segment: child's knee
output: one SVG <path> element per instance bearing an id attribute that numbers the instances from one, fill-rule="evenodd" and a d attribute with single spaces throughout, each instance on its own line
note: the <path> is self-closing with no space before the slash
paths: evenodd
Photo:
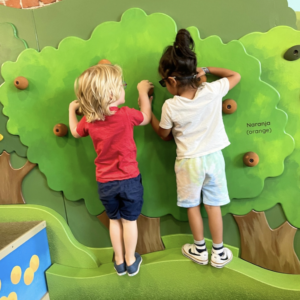
<path id="1" fill-rule="evenodd" d="M 133 224 L 137 222 L 136 220 L 129 220 L 122 218 L 121 217 L 121 222 L 124 224 Z"/>
<path id="2" fill-rule="evenodd" d="M 204 204 L 204 206 L 206 210 L 208 213 L 214 211 L 219 211 L 220 210 L 220 206 L 213 206 L 206 204 Z"/>

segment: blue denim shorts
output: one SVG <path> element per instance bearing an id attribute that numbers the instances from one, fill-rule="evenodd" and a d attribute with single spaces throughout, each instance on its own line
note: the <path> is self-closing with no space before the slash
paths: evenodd
<path id="1" fill-rule="evenodd" d="M 143 189 L 141 175 L 138 175 L 137 177 L 124 180 L 119 180 L 111 181 L 106 183 L 102 183 L 98 182 L 98 191 L 101 201 L 104 206 L 109 219 L 118 219 L 122 218 L 131 221 L 137 220 L 141 212 L 143 203 Z"/>

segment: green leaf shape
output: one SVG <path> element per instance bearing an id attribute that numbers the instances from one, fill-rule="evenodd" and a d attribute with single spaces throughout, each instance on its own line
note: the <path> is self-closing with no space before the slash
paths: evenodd
<path id="1" fill-rule="evenodd" d="M 101 213 L 104 209 L 98 198 L 94 164 L 95 152 L 90 138 L 76 140 L 70 135 L 58 139 L 52 132 L 53 126 L 58 123 L 68 123 L 68 105 L 74 98 L 73 84 L 75 79 L 83 71 L 104 58 L 121 65 L 124 71 L 124 78 L 128 84 L 126 91 L 126 105 L 136 108 L 138 95 L 136 85 L 141 79 L 148 79 L 154 83 L 155 87 L 154 113 L 160 118 L 162 104 L 170 95 L 157 83 L 160 79 L 157 70 L 160 57 L 165 47 L 173 43 L 177 29 L 174 20 L 166 15 L 158 13 L 147 16 L 145 12 L 139 9 L 130 9 L 124 13 L 120 22 L 107 22 L 98 26 L 88 41 L 72 37 L 64 39 L 57 50 L 48 46 L 39 53 L 32 49 L 24 50 L 16 63 L 6 63 L 2 69 L 6 82 L 0 89 L 0 98 L 4 106 L 4 113 L 9 116 L 8 128 L 11 133 L 20 135 L 23 143 L 29 146 L 28 157 L 30 161 L 38 163 L 41 171 L 46 175 L 50 188 L 63 192 L 68 200 L 77 200 L 83 198 L 90 213 L 95 215 Z M 270 86 L 260 80 L 260 66 L 258 61 L 246 53 L 241 43 L 236 40 L 224 46 L 220 38 L 215 36 L 201 41 L 197 28 L 190 28 L 197 45 L 196 51 L 199 57 L 199 64 L 204 65 L 228 67 L 240 72 L 243 77 L 241 83 L 228 96 L 236 99 L 239 106 L 237 113 L 224 117 L 227 132 L 233 144 L 224 151 L 227 167 L 230 197 L 243 197 L 256 196 L 261 192 L 265 178 L 271 176 L 277 176 L 283 172 L 283 160 L 293 150 L 293 140 L 283 131 L 288 117 L 275 107 L 280 99 L 278 93 Z M 177 219 L 187 220 L 186 210 L 176 206 L 176 183 L 174 170 L 175 152 L 176 147 L 174 142 L 163 142 L 158 138 L 150 126 L 136 127 L 134 133 L 138 150 L 137 157 L 143 178 L 145 200 L 142 213 L 148 216 L 155 217 L 171 214 Z M 273 134 L 268 136 L 246 136 L 246 122 L 270 121 L 274 123 Z M 242 163 L 243 154 L 249 151 L 257 151 L 261 158 L 261 163 L 255 168 L 245 168 Z M 30 83 L 28 89 L 21 91 L 14 88 L 12 82 L 16 75 L 27 77 Z M 280 150 L 279 154 L 268 157 L 270 150 L 276 147 Z"/>
<path id="2" fill-rule="evenodd" d="M 1 222 L 15 222 L 38 221 L 42 220 L 46 221 L 46 227 L 48 239 L 51 258 L 52 263 L 55 263 L 75 268 L 85 268 L 90 269 L 99 267 L 100 263 L 97 257 L 93 253 L 93 252 L 83 245 L 78 242 L 73 235 L 68 225 L 62 216 L 53 210 L 44 206 L 25 204 L 27 205 L 1 205 L 0 210 L 0 218 Z"/>
<path id="3" fill-rule="evenodd" d="M 262 67 L 262 78 L 273 86 L 279 91 L 281 98 L 278 107 L 286 111 L 288 115 L 288 121 L 286 129 L 295 139 L 295 150 L 285 161 L 285 170 L 283 174 L 276 178 L 268 178 L 265 183 L 265 187 L 262 193 L 258 197 L 251 199 L 246 199 L 242 204 L 239 200 L 235 200 L 224 209 L 228 212 L 242 215 L 247 213 L 252 209 L 259 211 L 267 210 L 277 203 L 281 203 L 287 219 L 293 226 L 300 228 L 300 216 L 298 207 L 300 203 L 300 130 L 300 104 L 299 100 L 300 96 L 300 60 L 292 61 L 288 61 L 283 58 L 284 53 L 291 47 L 300 44 L 300 32 L 289 27 L 281 26 L 273 29 L 266 33 L 253 33 L 246 36 L 240 40 L 246 48 L 248 53 L 256 57 L 261 61 Z M 271 151 L 279 153 L 283 150 L 276 148 Z"/>

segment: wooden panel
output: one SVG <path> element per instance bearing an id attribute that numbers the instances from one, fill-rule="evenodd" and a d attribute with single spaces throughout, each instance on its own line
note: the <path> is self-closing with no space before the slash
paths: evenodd
<path id="1" fill-rule="evenodd" d="M 138 240 L 136 250 L 139 254 L 145 254 L 153 252 L 158 251 L 164 250 L 165 248 L 161 239 L 160 232 L 160 218 L 150 218 L 145 216 L 141 214 L 137 220 L 138 232 Z M 96 217 L 102 222 L 109 230 L 109 219 L 105 211 Z"/>
<path id="2" fill-rule="evenodd" d="M 239 216 L 235 215 L 234 217 L 239 227 L 241 239 L 241 258 L 249 262 L 267 269 L 281 273 L 296 274 L 300 274 L 300 263 L 294 250 L 294 239 L 297 229 L 286 222 L 276 229 L 274 231 L 270 228 L 265 216 L 264 212 L 251 211 L 251 212 L 243 216 Z"/>
<path id="3" fill-rule="evenodd" d="M 1 235 L 0 244 L 0 250 L 7 246 L 19 238 L 23 235 L 28 231 L 35 227 L 37 225 L 43 221 L 29 221 L 27 222 L 14 222 L 0 223 L 0 237 Z"/>
<path id="4" fill-rule="evenodd" d="M 12 24 L 16 27 L 19 37 L 25 40 L 27 44 L 30 48 L 39 49 L 38 44 L 35 27 L 35 24 L 32 10 L 21 10 L 3 6 L 0 6 L 0 17 L 1 23 L 7 22 Z"/>
<path id="5" fill-rule="evenodd" d="M 37 34 L 41 48 L 52 45 L 56 47 L 63 38 L 70 36 L 77 36 L 84 39 L 89 39 L 92 29 L 99 24 L 108 21 L 119 21 L 122 13 L 129 8 L 136 7 L 143 9 L 149 14 L 157 12 L 168 14 L 175 20 L 179 28 L 185 28 L 191 26 L 196 26 L 201 33 L 202 38 L 214 35 L 220 36 L 225 43 L 255 31 L 265 32 L 275 26 L 284 25 L 296 28 L 296 17 L 294 11 L 288 7 L 286 0 L 254 0 L 250 1 L 242 0 L 233 0 L 229 1 L 219 0 L 210 1 L 204 0 L 195 1 L 191 0 L 171 2 L 158 0 L 147 1 L 135 0 L 117 0 L 113 2 L 108 1 L 82 0 L 64 0 L 56 4 L 40 9 L 33 10 L 34 17 L 36 22 Z"/>
<path id="6" fill-rule="evenodd" d="M 22 193 L 22 182 L 24 178 L 36 165 L 28 161 L 25 164 L 22 168 L 18 169 L 12 169 L 10 162 L 10 155 L 4 151 L 0 156 L 0 204 L 21 204 L 25 203 Z"/>
<path id="7" fill-rule="evenodd" d="M 88 247 L 97 248 L 102 248 L 111 247 L 111 243 L 109 233 L 106 227 L 98 220 L 96 216 L 90 214 L 87 209 L 85 205 L 84 200 L 74 201 L 70 201 L 65 197 L 65 209 L 69 226 L 77 241 L 84 245 Z M 25 198 L 26 202 L 27 200 L 26 196 Z"/>

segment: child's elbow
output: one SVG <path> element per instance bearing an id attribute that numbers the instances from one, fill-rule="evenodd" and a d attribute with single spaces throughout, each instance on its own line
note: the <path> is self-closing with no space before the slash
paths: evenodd
<path id="1" fill-rule="evenodd" d="M 76 130 L 72 130 L 71 133 L 74 138 L 81 138 L 81 137 L 77 132 Z"/>
<path id="2" fill-rule="evenodd" d="M 173 136 L 171 135 L 170 135 L 166 137 L 162 137 L 160 138 L 164 141 L 168 141 L 173 140 Z"/>

